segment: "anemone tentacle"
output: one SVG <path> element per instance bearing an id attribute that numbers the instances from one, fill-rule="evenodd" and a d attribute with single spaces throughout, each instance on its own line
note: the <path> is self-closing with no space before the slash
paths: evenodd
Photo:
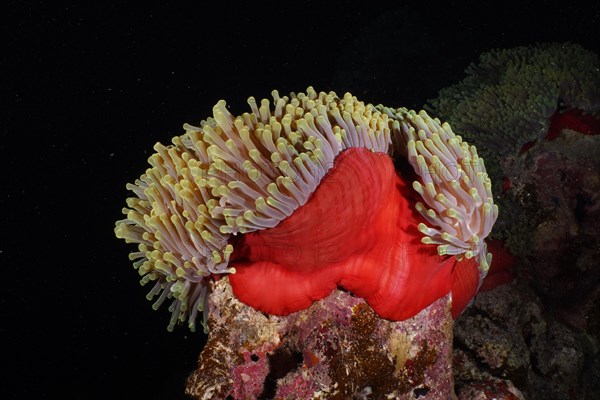
<path id="1" fill-rule="evenodd" d="M 158 296 L 156 306 L 173 297 L 171 329 L 177 321 L 187 321 L 193 330 L 197 312 L 201 310 L 207 292 L 206 286 L 211 275 L 234 273 L 228 262 L 233 251 L 231 236 L 273 227 L 305 203 L 332 166 L 337 155 L 349 147 L 364 147 L 376 152 L 388 152 L 391 144 L 388 116 L 358 100 L 348 93 L 340 98 L 333 92 L 317 92 L 310 86 L 305 93 L 295 93 L 281 97 L 277 91 L 272 92 L 273 102 L 263 98 L 259 103 L 252 97 L 247 100 L 252 112 L 235 117 L 228 110 L 225 101 L 219 101 L 213 109 L 213 117 L 201 122 L 199 127 L 184 123 L 185 134 L 174 138 L 169 146 L 158 143 L 154 146 L 155 153 L 148 160 L 151 166 L 135 183 L 126 186 L 135 196 L 127 199 L 126 218 L 116 222 L 115 235 L 129 243 L 138 243 L 138 251 L 131 254 L 131 258 L 142 277 L 141 284 L 156 281 L 148 297 Z"/>
<path id="2" fill-rule="evenodd" d="M 478 156 L 476 148 L 463 141 L 461 137 L 454 133 L 450 125 L 430 116 L 424 111 L 417 112 L 403 108 L 395 109 L 378 105 L 380 110 L 398 122 L 393 129 L 393 138 L 396 148 L 406 146 L 406 157 L 420 179 L 413 182 L 413 188 L 422 197 L 424 204 L 418 201 L 415 207 L 430 225 L 422 223 L 418 226 L 419 231 L 425 235 L 421 241 L 426 244 L 436 244 L 440 255 L 447 254 L 468 258 L 477 257 L 480 274 L 480 284 L 487 273 L 491 262 L 491 256 L 484 240 L 489 234 L 498 216 L 498 207 L 494 204 L 490 180 L 486 171 L 484 161 Z"/>

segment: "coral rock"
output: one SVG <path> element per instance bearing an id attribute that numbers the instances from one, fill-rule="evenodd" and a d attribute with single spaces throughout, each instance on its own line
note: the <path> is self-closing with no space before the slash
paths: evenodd
<path id="1" fill-rule="evenodd" d="M 522 393 L 509 381 L 497 379 L 492 379 L 484 382 L 472 383 L 463 387 L 459 395 L 459 400 L 523 400 L 525 399 Z"/>
<path id="2" fill-rule="evenodd" d="M 573 331 L 550 316 L 533 290 L 522 283 L 516 282 L 478 295 L 473 305 L 454 324 L 455 341 L 453 363 L 458 398 L 481 399 L 487 398 L 468 395 L 475 388 L 483 389 L 482 383 L 509 380 L 529 399 L 557 400 L 571 398 L 595 398 L 585 396 L 591 391 L 593 385 L 584 389 L 581 384 L 589 385 L 581 377 L 584 370 L 585 352 L 592 353 L 593 349 L 587 350 L 582 347 L 584 336 Z M 511 398 L 498 395 L 498 399 Z"/>
<path id="3" fill-rule="evenodd" d="M 207 344 L 200 355 L 198 367 L 188 379 L 186 393 L 196 399 L 417 399 L 454 399 L 451 358 L 452 326 L 450 294 L 440 299 L 414 317 L 401 322 L 393 322 L 382 319 L 361 299 L 341 290 L 334 290 L 331 295 L 315 303 L 307 309 L 284 317 L 264 314 L 238 301 L 233 295 L 227 277 L 214 283 L 208 300 L 210 333 Z"/>

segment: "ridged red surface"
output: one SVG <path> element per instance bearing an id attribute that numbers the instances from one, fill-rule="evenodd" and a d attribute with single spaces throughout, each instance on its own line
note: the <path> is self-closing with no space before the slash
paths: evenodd
<path id="1" fill-rule="evenodd" d="M 491 290 L 498 286 L 510 283 L 514 280 L 513 269 L 517 259 L 514 255 L 512 255 L 500 240 L 487 240 L 488 250 L 493 256 L 492 262 L 490 268 L 479 289 L 480 293 Z"/>
<path id="2" fill-rule="evenodd" d="M 452 317 L 457 318 L 467 307 L 477 292 L 478 288 L 480 275 L 478 267 L 478 264 L 474 258 L 468 259 L 463 257 L 461 261 L 456 261 L 452 276 Z"/>
<path id="3" fill-rule="evenodd" d="M 333 167 L 304 206 L 273 228 L 242 235 L 237 244 L 230 264 L 238 271 L 229 278 L 235 295 L 243 302 L 266 313 L 284 315 L 309 307 L 315 301 L 324 298 L 336 287 L 341 287 L 366 300 L 381 317 L 393 320 L 403 320 L 411 317 L 451 290 L 455 257 L 437 256 L 436 245 L 425 245 L 421 243 L 422 234 L 416 229 L 422 218 L 415 210 L 415 194 L 410 185 L 397 174 L 389 156 L 362 148 L 353 148 L 339 155 Z"/>

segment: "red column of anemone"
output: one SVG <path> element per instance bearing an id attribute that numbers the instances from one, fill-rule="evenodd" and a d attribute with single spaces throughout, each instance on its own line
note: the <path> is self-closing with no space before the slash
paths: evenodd
<path id="1" fill-rule="evenodd" d="M 421 219 L 414 209 L 414 192 L 396 173 L 391 159 L 383 153 L 375 153 L 363 148 L 354 148 L 346 151 L 337 158 L 333 167 L 306 204 L 274 228 L 243 235 L 237 244 L 232 263 L 238 272 L 229 277 L 233 290 L 240 300 L 257 309 L 272 314 L 285 315 L 308 307 L 314 301 L 326 297 L 335 287 L 340 286 L 365 299 L 380 316 L 397 321 L 411 317 L 451 290 L 454 257 L 438 257 L 435 245 L 421 245 L 422 234 L 416 228 Z"/>

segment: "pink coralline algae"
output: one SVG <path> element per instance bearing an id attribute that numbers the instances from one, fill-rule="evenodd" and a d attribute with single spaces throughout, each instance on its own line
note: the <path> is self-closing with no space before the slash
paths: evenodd
<path id="1" fill-rule="evenodd" d="M 498 379 L 492 379 L 484 383 L 473 383 L 465 386 L 461 392 L 458 400 L 523 400 L 525 399 L 521 392 L 517 389 L 514 386 L 511 382 Z"/>
<path id="2" fill-rule="evenodd" d="M 210 334 L 208 341 L 199 358 L 199 365 L 188 380 L 186 393 L 196 399 L 278 399 L 298 400 L 321 399 L 448 399 L 454 396 L 451 359 L 452 325 L 450 296 L 443 297 L 412 318 L 401 322 L 393 322 L 379 318 L 363 300 L 339 289 L 305 310 L 283 317 L 264 314 L 236 300 L 226 278 L 215 283 L 208 301 Z"/>

